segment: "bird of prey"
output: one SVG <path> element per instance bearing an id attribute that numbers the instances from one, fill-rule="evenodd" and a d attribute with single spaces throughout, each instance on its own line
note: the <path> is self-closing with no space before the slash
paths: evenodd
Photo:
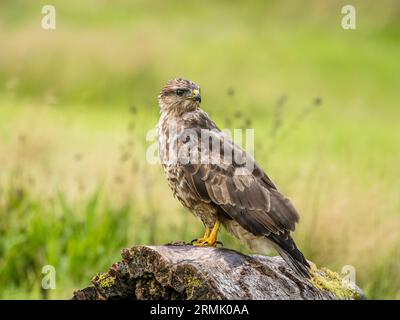
<path id="1" fill-rule="evenodd" d="M 194 240 L 194 245 L 203 246 L 215 246 L 217 242 L 217 235 L 221 224 L 232 234 L 253 251 L 265 254 L 271 247 L 275 249 L 295 272 L 304 277 L 310 277 L 309 264 L 290 235 L 299 219 L 299 215 L 291 203 L 278 189 L 252 157 L 236 144 L 229 139 L 200 107 L 201 100 L 200 87 L 190 80 L 180 78 L 170 80 L 159 94 L 160 118 L 157 128 L 160 159 L 169 185 L 177 199 L 196 216 L 201 219 L 206 229 L 204 236 Z"/>

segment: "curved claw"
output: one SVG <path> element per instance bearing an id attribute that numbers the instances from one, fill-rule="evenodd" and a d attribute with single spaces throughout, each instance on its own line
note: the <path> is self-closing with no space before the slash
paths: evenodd
<path id="1" fill-rule="evenodd" d="M 218 244 L 224 245 L 219 241 L 212 241 L 212 239 L 196 239 L 193 244 L 195 246 L 214 246 L 214 247 Z"/>
<path id="2" fill-rule="evenodd" d="M 211 246 L 207 240 L 197 240 L 192 244 L 195 246 Z"/>
<path id="3" fill-rule="evenodd" d="M 201 243 L 206 241 L 206 239 L 204 238 L 196 238 L 192 240 L 191 240 L 190 244 L 193 245 L 193 243 Z"/>
<path id="4" fill-rule="evenodd" d="M 220 241 L 216 241 L 216 244 L 219 244 L 223 247 L 224 246 L 222 242 Z"/>

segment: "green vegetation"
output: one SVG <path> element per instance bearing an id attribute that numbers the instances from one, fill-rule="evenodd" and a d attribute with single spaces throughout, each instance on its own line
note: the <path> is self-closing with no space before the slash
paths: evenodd
<path id="1" fill-rule="evenodd" d="M 340 272 L 344 264 L 356 267 L 356 280 L 370 298 L 400 299 L 400 165 L 399 89 L 400 85 L 400 37 L 399 4 L 395 1 L 354 1 L 357 11 L 357 30 L 343 30 L 340 25 L 342 2 L 226 1 L 181 2 L 177 1 L 52 1 L 57 9 L 57 30 L 45 32 L 40 26 L 41 6 L 49 1 L 5 0 L 0 3 L 0 242 L 0 298 L 70 298 L 73 290 L 88 285 L 91 278 L 119 259 L 120 249 L 136 244 L 162 244 L 178 240 L 189 241 L 203 234 L 201 223 L 183 209 L 172 196 L 159 165 L 146 162 L 146 150 L 155 141 L 146 141 L 146 135 L 158 121 L 157 94 L 168 79 L 180 76 L 192 79 L 202 87 L 203 107 L 222 128 L 255 128 L 255 156 L 283 192 L 293 200 L 302 217 L 294 236 L 304 254 L 318 265 Z M 42 267 L 49 264 L 56 268 L 56 290 L 41 290 Z M 223 232 L 220 239 L 225 246 L 247 252 L 236 240 Z"/>

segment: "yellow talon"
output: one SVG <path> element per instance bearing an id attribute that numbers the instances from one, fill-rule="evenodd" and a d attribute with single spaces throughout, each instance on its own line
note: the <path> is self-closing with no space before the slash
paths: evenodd
<path id="1" fill-rule="evenodd" d="M 210 231 L 207 227 L 206 230 L 204 237 L 197 239 L 193 241 L 192 242 L 194 246 L 215 246 L 217 243 L 217 237 L 220 225 L 220 222 L 218 221 L 217 220 L 212 230 Z"/>
<path id="2" fill-rule="evenodd" d="M 193 239 L 191 242 L 192 244 L 195 243 L 200 243 L 206 240 L 209 236 L 211 231 L 210 230 L 208 227 L 206 227 L 204 236 L 200 238 Z"/>

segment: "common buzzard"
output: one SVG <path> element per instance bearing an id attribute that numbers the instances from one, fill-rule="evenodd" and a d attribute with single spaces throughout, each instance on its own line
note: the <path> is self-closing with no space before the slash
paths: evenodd
<path id="1" fill-rule="evenodd" d="M 215 246 L 217 242 L 217 235 L 221 224 L 232 234 L 252 250 L 261 253 L 273 247 L 291 267 L 296 273 L 309 278 L 309 264 L 297 247 L 290 235 L 299 219 L 299 215 L 289 200 L 279 192 L 274 184 L 251 156 L 229 139 L 200 107 L 201 100 L 200 89 L 194 82 L 180 78 L 169 81 L 159 94 L 160 118 L 158 125 L 158 144 L 161 161 L 168 182 L 174 194 L 180 202 L 202 221 L 206 229 L 204 236 L 193 241 L 196 246 Z"/>

